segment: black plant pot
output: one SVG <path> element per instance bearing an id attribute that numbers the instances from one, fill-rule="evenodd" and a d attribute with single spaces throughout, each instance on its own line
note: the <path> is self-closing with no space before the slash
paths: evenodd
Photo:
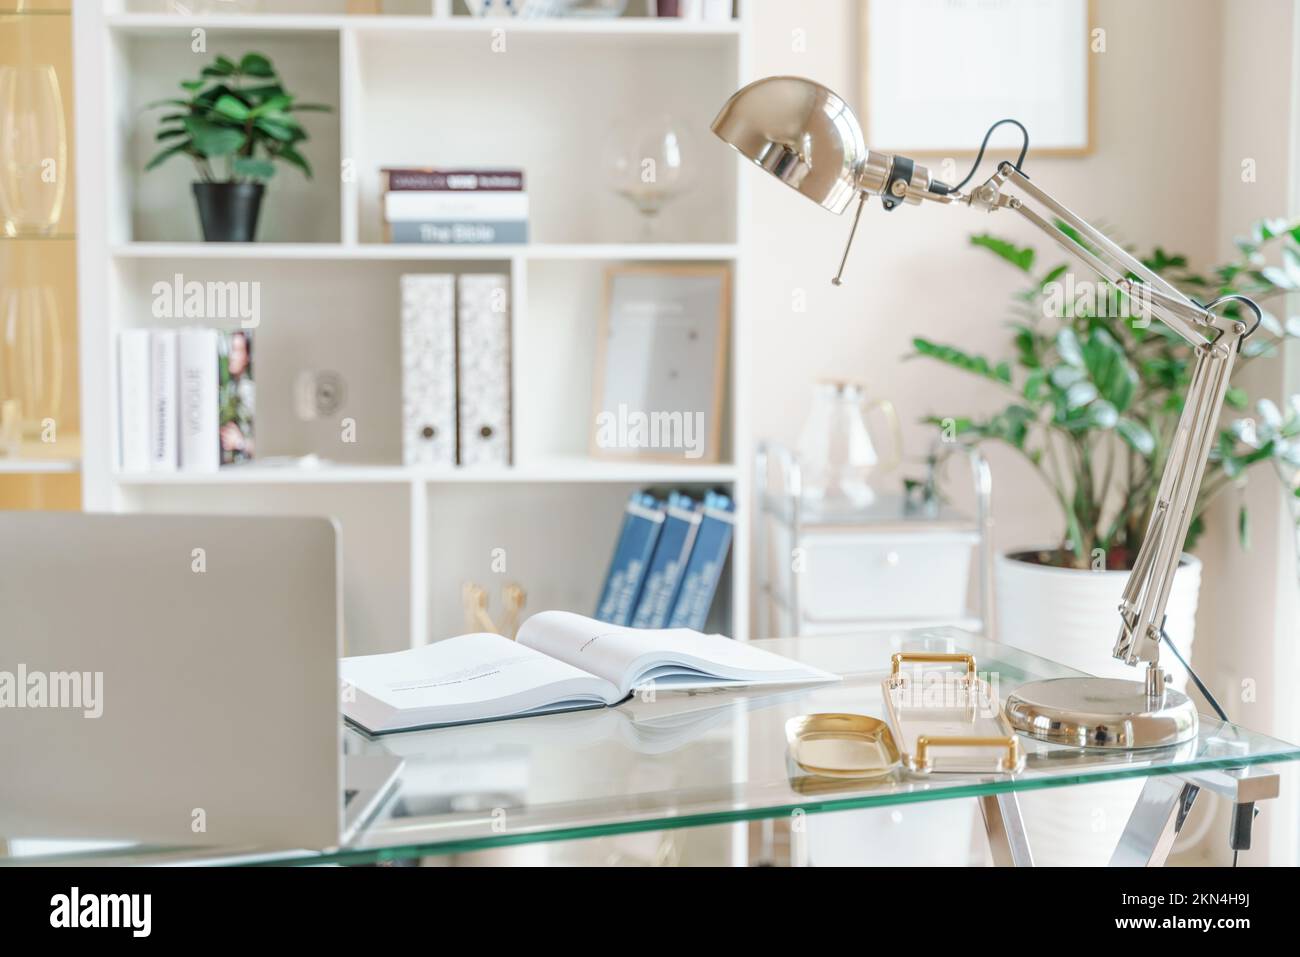
<path id="1" fill-rule="evenodd" d="M 256 183 L 194 183 L 193 188 L 197 203 L 204 239 L 209 242 L 254 242 L 265 185 Z"/>

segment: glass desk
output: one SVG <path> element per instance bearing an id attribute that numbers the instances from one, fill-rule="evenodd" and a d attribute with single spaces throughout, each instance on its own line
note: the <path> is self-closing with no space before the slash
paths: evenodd
<path id="1" fill-rule="evenodd" d="M 230 848 L 182 849 L 122 845 L 55 852 L 14 840 L 0 863 L 367 863 L 625 833 L 695 827 L 937 800 L 978 799 L 996 864 L 1031 864 L 1015 795 L 1021 792 L 1129 778 L 1144 779 L 1143 790 L 1111 863 L 1162 863 L 1196 794 L 1208 790 L 1239 804 L 1277 796 L 1278 776 L 1260 765 L 1300 759 L 1300 748 L 1202 715 L 1198 739 L 1175 748 L 1137 752 L 1080 751 L 1021 738 L 1027 765 L 1019 775 L 937 774 L 917 776 L 898 770 L 875 780 L 828 779 L 804 773 L 788 758 L 784 725 L 791 716 L 815 712 L 853 712 L 885 718 L 881 688 L 895 651 L 970 653 L 1002 699 L 1024 681 L 1078 674 L 1062 665 L 960 631 L 940 629 L 763 641 L 754 644 L 845 676 L 841 683 L 813 687 L 745 689 L 696 693 L 658 691 L 653 700 L 634 698 L 614 708 L 557 714 L 371 738 L 349 727 L 344 732 L 346 754 L 395 754 L 405 761 L 398 790 L 347 846 L 324 852 Z"/>

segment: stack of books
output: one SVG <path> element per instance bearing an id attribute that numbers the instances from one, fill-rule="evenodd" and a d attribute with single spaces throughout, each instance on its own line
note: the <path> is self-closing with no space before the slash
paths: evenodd
<path id="1" fill-rule="evenodd" d="M 688 628 L 702 631 L 706 624 L 732 540 L 735 508 L 732 499 L 722 492 L 709 491 L 701 502 L 675 490 L 662 500 L 645 491 L 632 494 L 594 617 L 611 624 L 641 628 Z"/>
<path id="2" fill-rule="evenodd" d="M 204 328 L 166 329 L 127 329 L 118 332 L 118 461 L 123 473 L 157 471 L 216 471 L 220 466 L 250 461 L 253 457 L 253 411 L 255 399 L 252 360 L 252 333 L 244 330 L 224 332 Z"/>
<path id="3" fill-rule="evenodd" d="M 475 170 L 390 168 L 382 170 L 385 180 L 383 211 L 388 241 L 395 243 L 409 243 L 483 245 L 524 243 L 528 241 L 528 201 L 522 170 Z"/>

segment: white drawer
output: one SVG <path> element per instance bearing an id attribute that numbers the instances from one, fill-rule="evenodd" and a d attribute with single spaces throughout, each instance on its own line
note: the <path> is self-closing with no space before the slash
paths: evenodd
<path id="1" fill-rule="evenodd" d="M 965 614 L 972 551 L 980 539 L 973 533 L 959 532 L 901 536 L 865 533 L 805 535 L 801 553 L 790 552 L 788 530 L 781 529 L 776 538 L 777 556 L 789 556 L 790 566 L 773 579 L 780 599 L 788 600 L 788 582 L 797 574 L 801 620 L 812 623 L 958 619 Z"/>

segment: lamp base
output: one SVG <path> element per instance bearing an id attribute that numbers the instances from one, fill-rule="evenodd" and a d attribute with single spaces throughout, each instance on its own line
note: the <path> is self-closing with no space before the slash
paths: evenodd
<path id="1" fill-rule="evenodd" d="M 1148 698 L 1144 682 L 1109 678 L 1080 677 L 1042 680 L 1022 685 L 1008 697 L 1005 709 L 1007 719 L 1018 733 L 1050 743 L 1075 747 L 1120 750 L 1133 750 L 1164 747 L 1182 743 L 1196 736 L 1198 725 L 1197 709 L 1185 694 L 1171 689 L 1164 692 L 1162 700 Z"/>

